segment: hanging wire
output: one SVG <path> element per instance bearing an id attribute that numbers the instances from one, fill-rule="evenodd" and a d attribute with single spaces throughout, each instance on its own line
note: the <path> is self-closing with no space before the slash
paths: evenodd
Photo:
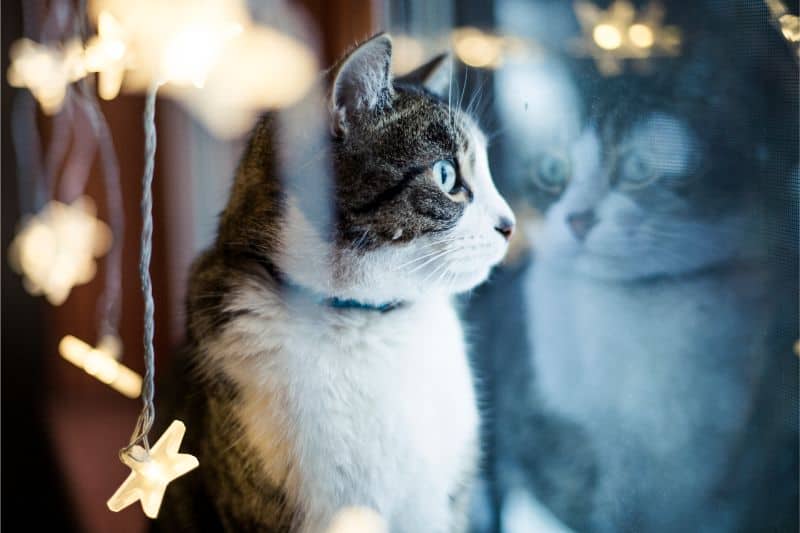
<path id="1" fill-rule="evenodd" d="M 149 270 L 152 252 L 152 184 L 154 172 L 156 145 L 155 109 L 158 84 L 153 84 L 148 90 L 145 103 L 144 118 L 145 142 L 145 168 L 143 176 L 141 208 L 142 218 L 141 249 L 139 271 L 144 301 L 144 353 L 145 371 L 142 392 L 143 407 L 128 445 L 121 450 L 121 454 L 132 454 L 134 446 L 141 445 L 149 453 L 148 434 L 153 425 L 155 413 L 154 400 L 154 376 L 155 368 L 153 338 L 154 334 L 154 304 L 151 278 Z"/>
<path id="2" fill-rule="evenodd" d="M 104 291 L 98 303 L 98 337 L 117 336 L 121 306 L 122 255 L 124 234 L 124 212 L 121 190 L 119 166 L 110 129 L 100 108 L 91 79 L 87 77 L 76 83 L 77 89 L 68 88 L 63 108 L 53 120 L 53 129 L 44 164 L 42 158 L 42 143 L 37 121 L 37 104 L 29 91 L 18 91 L 14 98 L 11 113 L 12 139 L 16 157 L 20 208 L 24 214 L 38 211 L 55 196 L 56 176 L 64 166 L 60 189 L 62 200 L 72 201 L 85 190 L 91 167 L 98 149 L 103 174 L 109 222 L 113 238 L 106 265 Z M 40 27 L 43 33 L 39 38 L 51 36 L 55 28 L 68 25 L 62 20 L 73 12 L 68 2 L 56 2 L 41 24 L 40 18 L 45 9 L 44 1 L 36 0 L 23 3 L 23 23 L 26 36 L 36 38 Z M 80 0 L 77 11 L 72 19 L 71 33 L 86 41 L 89 35 L 88 17 L 85 0 Z M 87 132 L 84 124 L 79 118 L 88 121 L 91 133 Z"/>
<path id="3" fill-rule="evenodd" d="M 12 139 L 17 167 L 18 192 L 20 211 L 23 215 L 37 211 L 42 206 L 47 195 L 44 182 L 44 171 L 42 165 L 42 149 L 37 122 L 37 103 L 29 91 L 18 90 L 13 102 L 11 112 L 11 119 Z"/>
<path id="4" fill-rule="evenodd" d="M 101 296 L 98 307 L 99 323 L 98 337 L 101 339 L 106 336 L 117 336 L 121 305 L 122 256 L 125 225 L 119 166 L 110 129 L 101 109 L 93 88 L 85 78 L 78 85 L 81 96 L 81 101 L 88 117 L 98 146 L 106 196 L 107 214 L 113 237 L 112 245 L 106 263 L 104 292 Z"/>
<path id="5" fill-rule="evenodd" d="M 37 210 L 55 197 L 56 177 L 66 158 L 73 140 L 73 130 L 72 126 L 74 109 L 73 110 L 72 88 L 68 87 L 62 108 L 52 121 L 52 130 L 45 160 L 44 184 L 42 188 L 45 196 L 37 199 Z"/>
<path id="6" fill-rule="evenodd" d="M 40 199 L 47 195 L 41 190 L 44 186 L 44 172 L 42 166 L 42 149 L 37 121 L 37 104 L 31 93 L 25 90 L 17 90 L 13 100 L 11 112 L 11 122 L 12 140 L 17 168 L 18 193 L 20 212 L 24 214 L 37 211 Z M 31 0 L 21 3 L 22 13 L 23 36 L 30 39 L 37 39 L 41 24 L 42 0 Z M 33 182 L 33 189 L 29 187 Z"/>
<path id="7" fill-rule="evenodd" d="M 99 300 L 97 310 L 99 323 L 98 340 L 107 337 L 117 337 L 122 303 L 121 281 L 122 277 L 122 258 L 125 223 L 123 202 L 121 189 L 119 165 L 110 128 L 100 107 L 95 88 L 87 76 L 78 82 L 78 86 L 84 108 L 91 124 L 99 150 L 106 196 L 107 214 L 113 237 L 112 246 L 106 261 L 105 280 L 104 291 Z M 87 42 L 90 34 L 88 14 L 86 0 L 79 0 L 76 32 L 81 36 L 82 41 Z"/>
<path id="8" fill-rule="evenodd" d="M 96 156 L 98 140 L 96 130 L 93 126 L 89 110 L 86 104 L 77 93 L 72 99 L 73 110 L 71 119 L 72 133 L 72 146 L 66 159 L 61 174 L 58 197 L 67 203 L 71 203 L 85 192 L 90 175 L 92 166 Z"/>

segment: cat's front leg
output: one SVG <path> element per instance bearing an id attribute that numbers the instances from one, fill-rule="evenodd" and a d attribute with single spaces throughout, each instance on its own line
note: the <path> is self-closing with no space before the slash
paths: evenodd
<path id="1" fill-rule="evenodd" d="M 469 515 L 472 499 L 472 476 L 470 476 L 469 482 L 460 484 L 456 488 L 449 498 L 450 509 L 452 518 L 450 532 L 453 533 L 464 533 L 468 531 L 469 521 Z"/>

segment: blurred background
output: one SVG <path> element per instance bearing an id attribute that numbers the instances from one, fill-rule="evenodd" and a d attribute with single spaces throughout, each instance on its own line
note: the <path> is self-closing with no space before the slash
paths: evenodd
<path id="1" fill-rule="evenodd" d="M 2 525 L 12 530 L 33 524 L 65 531 L 145 531 L 146 521 L 137 504 L 114 514 L 104 504 L 129 471 L 116 459 L 136 421 L 138 376 L 142 373 L 142 301 L 138 278 L 144 91 L 154 79 L 168 80 L 158 98 L 152 271 L 156 306 L 156 366 L 163 373 L 183 337 L 183 300 L 188 264 L 212 240 L 244 139 L 257 111 L 288 106 L 307 89 L 314 72 L 331 64 L 354 43 L 384 29 L 394 36 L 394 71 L 401 75 L 446 48 L 457 57 L 453 88 L 461 105 L 474 113 L 490 139 L 490 164 L 495 180 L 517 214 L 519 228 L 508 257 L 486 284 L 462 299 L 483 413 L 483 464 L 472 513 L 472 531 L 796 531 L 798 527 L 798 192 L 798 56 L 800 33 L 797 5 L 774 0 L 696 1 L 554 0 L 320 0 L 206 1 L 199 4 L 118 1 L 14 0 L 2 4 L 2 483 Z"/>

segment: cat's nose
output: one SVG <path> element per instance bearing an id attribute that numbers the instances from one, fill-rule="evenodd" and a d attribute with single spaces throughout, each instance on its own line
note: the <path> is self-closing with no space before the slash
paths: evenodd
<path id="1" fill-rule="evenodd" d="M 578 240 L 583 241 L 592 228 L 598 221 L 594 211 L 595 210 L 589 209 L 584 211 L 569 214 L 567 217 L 567 222 L 572 232 Z"/>
<path id="2" fill-rule="evenodd" d="M 498 223 L 495 227 L 495 230 L 498 232 L 508 241 L 511 237 L 513 233 L 514 226 L 514 222 L 512 219 L 505 217 L 500 217 Z"/>

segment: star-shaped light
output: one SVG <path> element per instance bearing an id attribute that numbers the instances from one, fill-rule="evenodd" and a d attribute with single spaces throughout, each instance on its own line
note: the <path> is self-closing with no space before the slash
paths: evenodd
<path id="1" fill-rule="evenodd" d="M 129 63 L 129 54 L 123 29 L 119 22 L 107 11 L 101 11 L 98 16 L 97 29 L 97 35 L 92 37 L 88 42 L 84 54 L 84 62 L 87 72 L 98 72 L 98 92 L 101 98 L 108 100 L 115 98 L 119 92 L 125 71 Z"/>
<path id="2" fill-rule="evenodd" d="M 587 0 L 575 0 L 574 9 L 584 37 L 575 44 L 576 52 L 593 57 L 601 73 L 607 76 L 616 75 L 622 73 L 622 61 L 626 59 L 643 60 L 653 56 L 667 56 L 679 54 L 680 46 L 680 35 L 677 28 L 672 26 L 663 26 L 664 11 L 660 4 L 652 3 L 638 13 L 633 5 L 627 0 L 615 0 L 606 11 Z"/>
<path id="3" fill-rule="evenodd" d="M 793 47 L 796 54 L 800 55 L 800 17 L 789 12 L 784 3 L 780 0 L 765 0 L 773 22 L 777 25 L 786 41 Z"/>
<path id="4" fill-rule="evenodd" d="M 250 129 L 256 118 L 264 109 L 281 108 L 293 104 L 308 91 L 316 78 L 316 61 L 309 48 L 292 37 L 267 27 L 250 25 L 240 34 L 226 41 L 220 53 L 221 60 L 217 61 L 210 67 L 205 76 L 202 89 L 192 85 L 166 84 L 164 92 L 177 98 L 215 134 L 221 137 L 235 137 Z"/>
<path id="5" fill-rule="evenodd" d="M 288 106 L 302 98 L 317 79 L 317 66 L 314 52 L 300 40 L 292 36 L 293 28 L 283 27 L 279 30 L 258 23 L 251 18 L 246 0 L 96 0 L 92 5 L 99 17 L 103 12 L 110 13 L 119 24 L 134 65 L 125 72 L 125 87 L 129 90 L 144 90 L 154 84 L 159 86 L 159 95 L 172 97 L 181 102 L 215 134 L 222 137 L 236 137 L 249 130 L 263 110 Z M 293 17 L 282 17 L 281 21 L 291 26 Z M 278 16 L 271 7 L 272 17 Z"/>
<path id="6" fill-rule="evenodd" d="M 67 335 L 59 342 L 59 351 L 63 358 L 72 363 L 129 398 L 136 398 L 140 396 L 142 385 L 142 376 L 118 362 L 121 354 L 121 341 L 115 336 L 106 336 L 101 339 L 96 348 L 71 335 Z"/>
<path id="7" fill-rule="evenodd" d="M 51 304 L 59 305 L 65 301 L 73 286 L 89 282 L 96 273 L 95 259 L 105 254 L 110 248 L 112 237 L 109 227 L 95 217 L 95 206 L 89 197 L 82 197 L 70 204 L 52 201 L 46 205 L 42 211 L 24 221 L 9 250 L 9 257 L 12 267 L 22 275 L 25 288 L 34 295 L 43 293 Z"/>
<path id="8" fill-rule="evenodd" d="M 9 53 L 11 61 L 7 74 L 9 85 L 28 88 L 42 107 L 45 114 L 52 115 L 59 111 L 63 103 L 68 85 L 84 76 L 86 72 L 83 63 L 83 48 L 80 40 L 74 39 L 59 47 L 44 45 L 24 38 L 17 41 L 12 45 Z"/>
<path id="9" fill-rule="evenodd" d="M 156 519 L 167 486 L 170 482 L 197 467 L 199 463 L 195 457 L 189 454 L 177 453 L 186 430 L 184 423 L 175 419 L 154 445 L 150 447 L 149 455 L 142 446 L 134 446 L 129 453 L 122 455 L 122 460 L 132 471 L 127 478 L 106 503 L 111 511 L 117 512 L 139 500 L 146 516 Z"/>

